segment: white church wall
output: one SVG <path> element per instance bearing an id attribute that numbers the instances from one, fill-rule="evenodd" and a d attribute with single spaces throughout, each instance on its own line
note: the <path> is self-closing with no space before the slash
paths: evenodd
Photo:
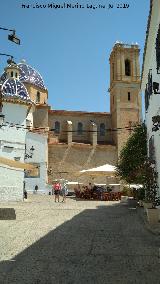
<path id="1" fill-rule="evenodd" d="M 33 116 L 34 108 L 31 108 L 27 116 L 26 121 L 26 126 L 34 127 L 33 126 Z"/>
<path id="2" fill-rule="evenodd" d="M 15 143 L 13 142 L 25 143 L 25 139 L 26 131 L 24 128 L 26 127 L 26 122 L 27 106 L 18 104 L 8 103 L 3 102 L 3 115 L 5 115 L 5 121 L 6 127 L 2 128 L 4 129 L 3 134 L 3 140 L 9 141 Z M 14 125 L 17 124 L 17 129 Z M 23 125 L 23 127 L 20 127 L 20 125 Z M 13 128 L 11 125 L 11 124 L 13 124 Z M 9 124 L 6 123 L 9 122 Z M 16 132 L 16 136 L 15 134 Z"/>
<path id="3" fill-rule="evenodd" d="M 32 146 L 34 147 L 33 155 L 32 158 L 28 158 L 24 161 L 27 163 L 31 163 L 36 165 L 39 166 L 39 176 L 37 177 L 26 177 L 25 175 L 25 189 L 26 189 L 28 193 L 35 193 L 35 189 L 34 191 L 36 185 L 38 186 L 38 190 L 37 193 L 46 193 L 47 173 L 48 152 L 47 136 L 43 134 L 39 134 L 30 132 L 28 132 L 26 136 L 26 145 L 27 153 L 29 153 Z"/>
<path id="4" fill-rule="evenodd" d="M 4 121 L 3 125 L 0 129 L 0 157 L 7 158 L 7 159 L 16 160 L 24 162 L 25 144 L 25 139 L 26 133 L 25 126 L 26 121 L 27 106 L 25 105 L 15 104 L 3 102 L 3 107 L 2 112 L 4 116 L 5 114 Z M 23 190 L 24 174 L 24 170 L 15 168 L 0 164 L 0 201 L 16 201 L 23 200 Z M 24 125 L 24 126 L 20 128 L 19 125 Z"/>

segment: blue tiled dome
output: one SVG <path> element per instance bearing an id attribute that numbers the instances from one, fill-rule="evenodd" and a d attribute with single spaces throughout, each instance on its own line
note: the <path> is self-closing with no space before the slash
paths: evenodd
<path id="1" fill-rule="evenodd" d="M 25 83 L 26 82 L 30 83 L 43 89 L 47 89 L 46 88 L 44 84 L 44 82 L 41 75 L 33 68 L 25 63 L 19 63 L 18 66 L 20 70 L 19 81 L 20 79 L 20 81 Z"/>
<path id="2" fill-rule="evenodd" d="M 10 97 L 19 98 L 19 99 L 27 102 L 31 102 L 31 100 L 28 93 L 26 88 L 23 83 L 18 80 L 11 78 L 9 78 L 3 82 L 2 87 L 1 86 L 2 97 Z"/>
<path id="3" fill-rule="evenodd" d="M 44 82 L 41 75 L 33 68 L 25 63 L 25 60 L 17 65 L 19 68 L 19 81 L 23 82 L 24 83 L 29 83 L 46 90 L 46 88 L 44 84 Z M 0 80 L 2 82 L 4 82 L 6 80 L 7 76 L 6 77 L 6 72 L 5 72 L 1 75 Z"/>

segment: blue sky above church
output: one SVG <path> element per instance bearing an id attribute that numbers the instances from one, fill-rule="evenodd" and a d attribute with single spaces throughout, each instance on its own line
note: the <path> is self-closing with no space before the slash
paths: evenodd
<path id="1" fill-rule="evenodd" d="M 113 46 L 117 40 L 121 42 L 130 44 L 138 42 L 141 50 L 140 55 L 140 64 L 142 64 L 143 51 L 147 21 L 149 10 L 149 0 L 129 0 L 124 2 L 130 6 L 127 8 L 120 8 L 121 1 L 93 1 L 87 2 L 90 6 L 97 5 L 96 9 L 86 7 L 86 1 L 81 1 L 77 2 L 73 1 L 68 2 L 60 1 L 56 1 L 53 3 L 64 5 L 64 3 L 68 3 L 84 5 L 84 8 L 33 8 L 34 5 L 42 4 L 47 5 L 54 2 L 45 1 L 15 1 L 5 0 L 0 3 L 1 13 L 1 27 L 14 28 L 21 41 L 20 47 L 7 40 L 8 33 L 0 30 L 1 44 L 0 52 L 13 55 L 16 62 L 19 63 L 21 59 L 25 59 L 28 65 L 32 66 L 40 73 L 49 92 L 49 103 L 55 109 L 94 111 L 109 111 L 109 95 L 107 91 L 109 87 L 110 68 L 109 67 L 109 56 Z M 0 68 L 1 74 L 6 63 L 6 57 L 0 57 Z M 29 4 L 30 8 L 23 8 L 22 4 Z M 105 8 L 99 8 L 99 5 L 105 6 Z M 113 7 L 108 9 L 110 3 Z"/>

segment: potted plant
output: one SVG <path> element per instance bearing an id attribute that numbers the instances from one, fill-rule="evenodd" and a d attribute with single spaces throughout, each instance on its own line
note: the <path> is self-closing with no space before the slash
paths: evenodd
<path id="1" fill-rule="evenodd" d="M 144 165 L 144 181 L 145 199 L 143 203 L 143 205 L 146 211 L 147 215 L 148 222 L 151 224 L 154 224 L 158 222 L 158 217 L 159 219 L 158 213 L 159 210 L 156 208 L 157 204 L 157 192 L 158 188 L 157 179 L 158 174 L 155 169 L 155 164 L 148 159 L 147 159 Z"/>
<path id="2" fill-rule="evenodd" d="M 128 188 L 124 186 L 122 191 L 121 192 L 121 201 L 122 203 L 127 201 L 128 199 Z"/>
<path id="3" fill-rule="evenodd" d="M 136 198 L 139 203 L 139 206 L 142 207 L 143 207 L 143 201 L 145 198 L 145 191 L 144 187 L 140 187 L 142 188 L 138 188 L 136 192 Z"/>

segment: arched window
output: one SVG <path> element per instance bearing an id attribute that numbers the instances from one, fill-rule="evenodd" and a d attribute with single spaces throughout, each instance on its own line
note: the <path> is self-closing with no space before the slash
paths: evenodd
<path id="1" fill-rule="evenodd" d="M 100 125 L 100 136 L 105 136 L 105 125 L 106 124 L 102 123 Z"/>
<path id="2" fill-rule="evenodd" d="M 80 135 L 82 135 L 83 131 L 83 124 L 80 122 L 78 122 L 77 133 Z"/>
<path id="3" fill-rule="evenodd" d="M 16 79 L 18 76 L 17 75 L 17 71 L 15 74 Z"/>
<path id="4" fill-rule="evenodd" d="M 55 123 L 55 132 L 56 134 L 60 133 L 60 123 L 61 122 L 57 121 Z"/>
<path id="5" fill-rule="evenodd" d="M 11 77 L 13 77 L 13 71 L 11 71 Z"/>
<path id="6" fill-rule="evenodd" d="M 125 74 L 126 76 L 130 76 L 131 74 L 131 64 L 129 59 L 126 59 L 125 62 Z"/>
<path id="7" fill-rule="evenodd" d="M 40 93 L 41 92 L 37 91 L 36 98 L 36 103 L 39 103 L 40 101 Z"/>

